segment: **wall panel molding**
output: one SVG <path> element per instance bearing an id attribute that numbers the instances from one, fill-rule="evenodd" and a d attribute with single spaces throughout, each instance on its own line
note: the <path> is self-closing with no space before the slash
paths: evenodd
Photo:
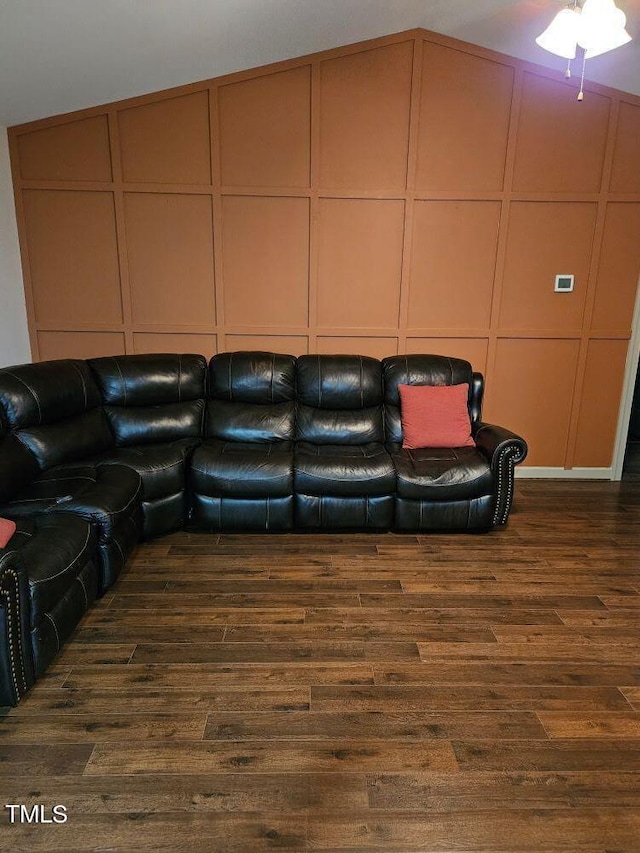
<path id="1" fill-rule="evenodd" d="M 205 352 L 250 348 L 313 352 L 359 352 L 376 356 L 427 350 L 467 358 L 487 375 L 486 416 L 519 428 L 530 441 L 534 470 L 610 471 L 614 427 L 640 269 L 640 147 L 640 98 L 588 83 L 584 103 L 575 101 L 576 83 L 537 66 L 423 30 L 410 31 L 9 129 L 9 137 L 33 358 L 187 349 Z M 572 295 L 552 292 L 557 273 L 574 273 L 577 285 Z M 548 404 L 558 422 L 553 432 L 545 421 Z M 591 434 L 605 436 L 594 449 Z"/>

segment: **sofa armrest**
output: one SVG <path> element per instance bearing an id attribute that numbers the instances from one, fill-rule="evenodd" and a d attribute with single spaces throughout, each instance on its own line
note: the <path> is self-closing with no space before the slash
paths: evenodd
<path id="1" fill-rule="evenodd" d="M 525 440 L 516 434 L 502 427 L 481 422 L 473 429 L 473 435 L 477 448 L 487 457 L 496 480 L 497 489 L 496 496 L 496 504 L 493 521 L 495 525 L 501 525 L 506 523 L 512 505 L 514 485 L 514 471 L 515 465 L 521 463 L 526 457 L 528 450 Z"/>
<path id="2" fill-rule="evenodd" d="M 30 609 L 27 572 L 16 549 L 0 549 L 0 705 L 4 706 L 8 705 L 15 706 L 35 681 L 33 667 L 28 626 Z"/>
<path id="3" fill-rule="evenodd" d="M 487 456 L 493 471 L 497 470 L 499 463 L 500 455 L 508 451 L 513 455 L 513 464 L 520 464 L 526 457 L 528 450 L 527 444 L 523 438 L 507 429 L 500 426 L 479 422 L 472 433 L 477 447 Z"/>

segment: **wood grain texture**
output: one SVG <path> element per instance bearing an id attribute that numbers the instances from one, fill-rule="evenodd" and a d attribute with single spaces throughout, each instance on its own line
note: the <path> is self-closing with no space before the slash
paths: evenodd
<path id="1" fill-rule="evenodd" d="M 428 853 L 637 853 L 640 834 L 640 579 L 637 556 L 640 543 L 640 486 L 624 483 L 519 481 L 510 526 L 482 537 L 458 535 L 203 535 L 187 531 L 139 546 L 119 583 L 89 612 L 51 668 L 17 707 L 0 712 L 0 795 L 5 803 L 66 804 L 70 820 L 64 825 L 10 824 L 0 808 L 0 846 L 18 851 L 188 851 L 248 853 L 280 849 L 326 853 Z"/>

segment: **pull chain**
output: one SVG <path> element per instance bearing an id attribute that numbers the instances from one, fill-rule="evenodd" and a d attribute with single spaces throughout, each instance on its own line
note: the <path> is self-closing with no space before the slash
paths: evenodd
<path id="1" fill-rule="evenodd" d="M 584 81 L 585 77 L 586 57 L 586 49 L 583 52 L 582 68 L 580 89 L 577 98 L 578 102 L 582 102 L 584 98 Z"/>

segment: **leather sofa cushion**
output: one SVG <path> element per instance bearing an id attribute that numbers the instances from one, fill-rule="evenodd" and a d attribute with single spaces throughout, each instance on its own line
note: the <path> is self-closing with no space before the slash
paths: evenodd
<path id="1" fill-rule="evenodd" d="M 246 498 L 283 497 L 293 495 L 293 445 L 289 442 L 263 443 L 245 443 L 208 440 L 194 452 L 191 465 L 191 486 L 194 493 L 212 496 Z"/>
<path id="2" fill-rule="evenodd" d="M 265 404 L 274 404 L 293 401 L 295 397 L 295 371 L 296 359 L 292 356 L 267 352 L 247 351 L 224 353 L 215 356 L 211 359 L 209 372 L 210 394 L 213 399 L 234 402 Z"/>
<path id="3" fill-rule="evenodd" d="M 205 407 L 204 398 L 184 402 L 149 406 L 106 406 L 105 411 L 116 445 L 120 447 L 158 442 L 163 442 L 190 437 L 198 438 L 202 435 Z"/>
<path id="4" fill-rule="evenodd" d="M 41 471 L 61 463 L 77 461 L 90 454 L 102 451 L 113 445 L 113 439 L 100 406 L 101 402 L 99 390 L 86 363 L 79 360 L 59 360 L 11 367 L 0 370 L 0 408 L 7 424 L 20 442 L 35 458 Z M 13 484 L 19 477 L 20 467 L 25 471 L 24 483 L 30 479 L 30 466 L 25 456 L 17 453 L 15 443 L 8 454 L 0 453 L 0 465 Z M 5 499 L 11 497 L 12 486 L 8 489 L 0 487 Z"/>
<path id="5" fill-rule="evenodd" d="M 12 430 L 58 422 L 84 413 L 99 406 L 101 402 L 100 393 L 85 361 L 78 360 L 59 360 L 8 367 L 0 370 L 0 405 L 6 421 Z"/>
<path id="6" fill-rule="evenodd" d="M 382 406 L 364 409 L 346 410 L 331 410 L 315 408 L 299 404 L 296 421 L 296 436 L 299 441 L 308 442 L 319 445 L 365 445 L 371 443 L 380 443 L 384 440 Z"/>
<path id="7" fill-rule="evenodd" d="M 14 435 L 5 435 L 0 441 L 0 502 L 7 502 L 22 488 L 39 474 L 39 468 L 37 460 Z"/>
<path id="8" fill-rule="evenodd" d="M 113 446 L 113 439 L 102 409 L 96 408 L 80 415 L 44 425 L 18 430 L 16 434 L 18 438 L 28 449 L 36 459 L 42 471 L 60 464 L 75 462 Z"/>
<path id="9" fill-rule="evenodd" d="M 143 526 L 142 511 L 139 501 L 135 500 L 128 506 L 126 511 L 117 515 L 109 530 L 109 535 L 104 535 L 104 526 L 98 522 L 97 528 L 98 538 L 97 556 L 99 595 L 113 585 L 124 568 L 128 557 L 134 549 L 141 535 Z"/>
<path id="10" fill-rule="evenodd" d="M 394 503 L 394 528 L 398 531 L 419 531 L 473 530 L 480 531 L 492 528 L 495 505 L 495 495 L 485 495 L 480 497 L 460 500 L 415 500 L 396 497 Z"/>
<path id="11" fill-rule="evenodd" d="M 189 519 L 189 507 L 183 479 L 183 485 L 178 492 L 143 501 L 142 506 L 142 519 L 143 523 L 142 538 L 148 540 L 184 528 Z"/>
<path id="12" fill-rule="evenodd" d="M 295 494 L 295 512 L 296 526 L 302 529 L 312 529 L 325 531 L 340 530 L 361 530 L 365 529 L 386 530 L 392 526 L 394 511 L 394 499 L 391 495 L 375 496 L 336 496 Z"/>
<path id="13" fill-rule="evenodd" d="M 92 460 L 97 466 L 110 465 L 125 465 L 137 471 L 142 480 L 142 495 L 145 502 L 185 491 L 185 464 L 194 448 L 200 443 L 199 439 L 183 439 L 172 442 L 119 448 Z"/>
<path id="14" fill-rule="evenodd" d="M 384 441 L 382 406 L 382 375 L 380 362 L 369 357 L 342 355 L 314 355 L 299 357 L 297 365 L 298 406 L 296 424 L 296 440 L 321 445 L 360 445 Z"/>
<path id="15" fill-rule="evenodd" d="M 31 645 L 36 676 L 41 677 L 73 632 L 95 597 L 98 585 L 97 567 L 93 560 L 89 559 L 60 597 L 54 602 L 52 607 L 43 613 L 43 617 L 31 630 Z"/>
<path id="16" fill-rule="evenodd" d="M 290 495 L 282 497 L 244 498 L 240 497 L 220 497 L 197 494 L 194 497 L 192 522 L 198 527 L 212 531 L 226 531 L 235 530 L 252 531 L 290 530 L 293 526 L 293 513 L 294 497 Z"/>
<path id="17" fill-rule="evenodd" d="M 202 355 L 180 354 L 145 354 L 143 355 L 117 356 L 93 359 L 88 362 L 100 388 L 103 401 L 108 406 L 150 406 L 169 403 L 178 403 L 205 397 L 206 369 L 206 360 Z"/>
<path id="18" fill-rule="evenodd" d="M 295 452 L 294 465 L 295 469 L 294 478 L 296 494 L 312 495 L 353 496 L 370 496 L 391 495 L 395 490 L 395 471 L 390 457 L 383 445 L 376 443 L 355 446 L 351 445 L 316 445 L 306 442 L 297 442 Z"/>
<path id="19" fill-rule="evenodd" d="M 96 535 L 91 525 L 79 516 L 68 514 L 41 515 L 34 519 L 20 519 L 15 547 L 19 549 L 20 558 L 27 571 L 31 606 L 30 621 L 31 627 L 37 625 L 47 611 L 51 610 L 78 576 L 87 563 L 93 559 L 96 547 Z M 97 589 L 86 590 L 86 606 L 95 598 Z"/>
<path id="20" fill-rule="evenodd" d="M 394 356 L 383 359 L 382 366 L 385 412 L 385 430 L 387 442 L 402 443 L 402 431 L 398 385 L 456 385 L 468 383 L 470 390 L 470 401 L 473 394 L 473 373 L 469 362 L 459 359 L 433 355 L 411 354 L 413 355 Z"/>
<path id="21" fill-rule="evenodd" d="M 295 410 L 295 357 L 266 352 L 226 352 L 213 357 L 210 363 L 210 393 L 212 399 L 208 400 L 205 432 L 207 437 L 230 442 L 251 443 L 260 442 L 291 441 L 294 436 Z"/>
<path id="22" fill-rule="evenodd" d="M 296 371 L 298 400 L 301 404 L 320 409 L 347 410 L 371 409 L 382 404 L 382 372 L 381 363 L 375 359 L 362 356 L 338 355 L 306 355 L 298 358 Z"/>
<path id="23" fill-rule="evenodd" d="M 475 448 L 464 447 L 452 449 L 443 448 L 435 449 L 399 450 L 391 453 L 391 458 L 397 472 L 397 493 L 399 497 L 418 500 L 451 501 L 467 500 L 491 494 L 495 488 L 489 463 L 484 455 Z"/>
<path id="24" fill-rule="evenodd" d="M 262 442 L 289 441 L 293 439 L 295 427 L 295 405 L 293 401 L 278 403 L 231 402 L 224 400 L 214 400 L 207 403 L 206 436 L 226 441 L 249 442 Z"/>
<path id="25" fill-rule="evenodd" d="M 42 512 L 60 513 L 74 513 L 97 525 L 99 534 L 98 540 L 99 544 L 108 542 L 117 526 L 132 516 L 140 505 L 142 485 L 140 477 L 136 471 L 125 466 L 114 465 L 97 468 L 92 466 L 61 467 L 48 470 L 19 493 L 14 500 L 0 508 L 0 513 L 12 517 L 32 517 Z"/>

